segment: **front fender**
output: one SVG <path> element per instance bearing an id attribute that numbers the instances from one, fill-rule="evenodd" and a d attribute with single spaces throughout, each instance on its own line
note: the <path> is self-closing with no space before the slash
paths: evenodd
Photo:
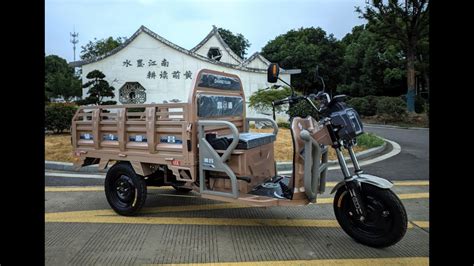
<path id="1" fill-rule="evenodd" d="M 351 181 L 356 180 L 359 182 L 368 184 L 373 185 L 377 187 L 379 187 L 383 189 L 388 189 L 392 187 L 393 187 L 393 183 L 383 178 L 376 176 L 368 174 L 357 174 L 350 178 L 351 179 L 341 181 L 332 189 L 330 194 L 332 194 L 338 190 L 341 186 L 345 185 L 345 183 Z"/>

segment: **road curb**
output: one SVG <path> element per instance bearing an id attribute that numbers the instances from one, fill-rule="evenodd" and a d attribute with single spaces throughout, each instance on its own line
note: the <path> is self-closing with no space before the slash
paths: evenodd
<path id="1" fill-rule="evenodd" d="M 360 152 L 356 153 L 356 155 L 357 159 L 361 160 L 366 158 L 371 157 L 383 152 L 386 149 L 387 145 L 387 141 L 385 141 L 383 145 L 373 148 Z M 291 161 L 289 162 L 277 162 L 277 171 L 291 171 L 292 169 L 292 163 Z M 329 168 L 331 166 L 338 165 L 338 161 L 336 160 L 332 160 L 328 161 L 328 163 Z M 350 162 L 350 157 L 345 157 L 346 162 Z M 390 146 L 390 150 L 392 148 L 391 144 Z M 389 150 L 388 149 L 387 153 L 391 151 Z"/>
<path id="2" fill-rule="evenodd" d="M 92 165 L 83 167 L 79 169 L 80 170 L 74 168 L 73 163 L 60 162 L 56 161 L 45 161 L 45 170 L 54 170 L 65 171 L 86 172 L 107 172 L 107 168 L 105 169 L 98 169 L 98 165 Z"/>
<path id="3" fill-rule="evenodd" d="M 406 127 L 391 125 L 377 124 L 373 124 L 363 123 L 364 126 L 373 127 L 387 128 L 404 129 L 422 130 L 429 130 L 429 126 L 428 128 L 420 127 Z"/>
<path id="4" fill-rule="evenodd" d="M 60 162 L 56 161 L 45 161 L 45 169 L 48 170 L 69 171 L 94 173 L 101 172 L 106 173 L 109 168 L 103 169 L 98 169 L 98 165 L 92 165 L 83 167 L 78 170 L 74 168 L 73 163 Z M 385 141 L 383 145 L 360 152 L 356 153 L 357 158 L 360 160 L 377 155 L 377 154 L 381 153 L 386 149 L 387 145 L 387 141 Z M 292 161 L 288 162 L 277 162 L 277 171 L 288 171 L 292 170 Z M 333 166 L 338 164 L 338 160 L 332 160 L 328 162 L 329 166 Z M 350 157 L 345 157 L 346 161 L 350 161 Z"/>

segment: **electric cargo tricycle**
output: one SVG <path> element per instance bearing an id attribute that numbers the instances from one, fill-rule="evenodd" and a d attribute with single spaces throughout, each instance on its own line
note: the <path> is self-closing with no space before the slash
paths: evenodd
<path id="1" fill-rule="evenodd" d="M 202 69 L 195 75 L 187 103 L 142 104 L 81 106 L 72 119 L 72 142 L 77 168 L 98 163 L 100 169 L 108 168 L 104 184 L 107 201 L 116 213 L 127 216 L 137 215 L 144 204 L 147 196 L 147 186 L 171 186 L 179 192 L 196 191 L 202 198 L 246 204 L 253 206 L 295 206 L 316 203 L 318 194 L 324 193 L 328 168 L 328 147 L 335 149 L 343 178 L 330 192 L 335 194 L 333 205 L 336 218 L 344 231 L 358 242 L 374 247 L 385 247 L 397 243 L 405 234 L 407 227 L 407 215 L 401 200 L 389 189 L 394 185 L 385 179 L 363 172 L 353 150 L 357 136 L 363 133 L 363 126 L 356 111 L 345 104 L 343 95 L 331 97 L 323 90 L 309 96 L 297 95 L 289 84 L 292 92 L 289 97 L 273 102 L 274 106 L 289 104 L 290 108 L 301 101 L 307 101 L 321 116 L 318 122 L 311 116 L 290 118 L 290 125 L 293 144 L 293 173 L 287 176 L 278 174 L 274 157 L 274 142 L 278 133 L 278 127 L 274 119 L 262 117 L 246 117 L 246 102 L 241 80 L 237 75 L 206 69 Z M 273 133 L 249 132 L 250 122 L 265 122 L 273 128 Z M 278 77 L 280 70 L 277 64 L 270 64 L 267 75 L 270 83 L 285 82 Z M 343 154 L 343 149 L 348 150 L 355 172 L 350 173 Z M 319 101 L 319 108 L 312 100 Z"/>

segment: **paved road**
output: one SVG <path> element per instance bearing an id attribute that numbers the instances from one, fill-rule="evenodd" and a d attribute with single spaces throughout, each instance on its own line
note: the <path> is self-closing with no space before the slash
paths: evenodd
<path id="1" fill-rule="evenodd" d="M 45 237 L 46 265 L 120 265 L 213 263 L 240 262 L 244 265 L 336 265 L 352 265 L 356 264 L 373 265 L 428 265 L 429 239 L 428 130 L 410 130 L 367 127 L 367 131 L 372 132 L 399 143 L 403 149 L 400 154 L 386 160 L 364 167 L 367 172 L 396 179 L 394 190 L 404 203 L 410 223 L 406 236 L 396 245 L 383 249 L 370 248 L 353 241 L 336 223 L 332 207 L 332 195 L 324 194 L 318 199 L 318 203 L 306 206 L 257 208 L 203 199 L 196 193 L 182 194 L 169 187 L 149 189 L 145 207 L 140 215 L 135 217 L 123 217 L 115 214 L 110 208 L 105 198 L 102 186 L 103 180 L 100 176 L 66 177 L 49 172 L 45 178 L 46 184 L 45 201 L 46 213 Z M 330 180 L 340 180 L 339 171 L 329 171 Z M 332 182 L 328 184 L 327 192 L 336 183 Z"/>
<path id="2" fill-rule="evenodd" d="M 429 129 L 410 129 L 390 128 L 367 126 L 366 129 L 368 132 L 372 132 L 378 135 L 396 142 L 401 146 L 401 153 L 391 158 L 366 167 L 367 171 L 377 175 L 385 176 L 385 175 L 393 180 L 405 180 L 410 179 L 425 180 L 429 179 Z"/>
<path id="3" fill-rule="evenodd" d="M 382 249 L 371 248 L 357 243 L 344 233 L 335 220 L 332 207 L 332 197 L 326 194 L 319 198 L 318 203 L 306 206 L 257 208 L 209 200 L 201 198 L 195 193 L 181 194 L 168 187 L 149 190 L 145 207 L 140 215 L 135 217 L 125 217 L 115 214 L 108 205 L 101 186 L 87 187 L 46 187 L 45 237 L 46 265 L 128 265 L 184 263 L 250 262 L 243 265 L 318 265 L 330 262 L 339 265 L 382 265 L 386 264 L 393 265 L 403 262 L 407 265 L 428 265 L 429 246 L 428 181 L 421 181 L 425 183 L 398 183 L 394 189 L 405 205 L 410 223 L 405 237 L 396 245 Z"/>

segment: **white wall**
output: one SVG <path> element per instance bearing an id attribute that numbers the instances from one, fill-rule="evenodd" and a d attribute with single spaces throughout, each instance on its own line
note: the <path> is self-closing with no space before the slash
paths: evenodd
<path id="1" fill-rule="evenodd" d="M 257 56 L 254 60 L 247 65 L 246 66 L 250 68 L 265 69 L 269 68 L 268 67 L 268 65 L 258 57 Z"/>
<path id="2" fill-rule="evenodd" d="M 86 75 L 91 71 L 96 69 L 101 71 L 106 75 L 106 79 L 110 85 L 115 87 L 115 95 L 114 99 L 119 105 L 119 89 L 127 82 L 139 82 L 146 90 L 147 98 L 145 103 L 161 103 L 165 100 L 178 99 L 186 103 L 188 99 L 188 95 L 192 85 L 192 80 L 200 69 L 205 68 L 238 75 L 242 81 L 243 86 L 247 100 L 253 93 L 259 89 L 268 87 L 274 85 L 266 82 L 266 73 L 258 73 L 239 70 L 225 67 L 208 62 L 183 53 L 162 43 L 145 33 L 141 33 L 134 40 L 121 50 L 115 54 L 93 63 L 82 66 L 83 70 L 83 83 L 87 82 Z M 160 79 L 160 72 L 165 70 L 168 74 L 168 79 Z M 280 77 L 290 84 L 290 74 L 284 74 Z M 173 71 L 180 71 L 180 78 L 176 79 L 171 76 Z M 156 76 L 154 79 L 147 78 L 148 71 L 154 71 Z M 192 71 L 191 79 L 186 79 L 183 74 L 187 71 Z M 142 58 L 144 67 L 137 67 L 137 60 Z M 162 66 L 161 63 L 164 58 L 170 63 L 168 67 Z M 157 66 L 148 66 L 148 60 L 156 61 Z M 132 65 L 127 67 L 124 64 L 125 60 L 129 60 Z M 247 110 L 248 115 L 256 115 L 253 111 Z M 83 97 L 87 96 L 87 89 L 83 89 Z"/>
<path id="3" fill-rule="evenodd" d="M 217 47 L 220 49 L 222 56 L 220 60 L 219 61 L 226 63 L 237 65 L 241 63 L 235 59 L 231 56 L 229 54 L 225 49 L 221 43 L 219 41 L 215 35 L 213 35 L 206 43 L 197 50 L 195 52 L 205 57 L 207 57 L 208 50 L 212 47 Z"/>

